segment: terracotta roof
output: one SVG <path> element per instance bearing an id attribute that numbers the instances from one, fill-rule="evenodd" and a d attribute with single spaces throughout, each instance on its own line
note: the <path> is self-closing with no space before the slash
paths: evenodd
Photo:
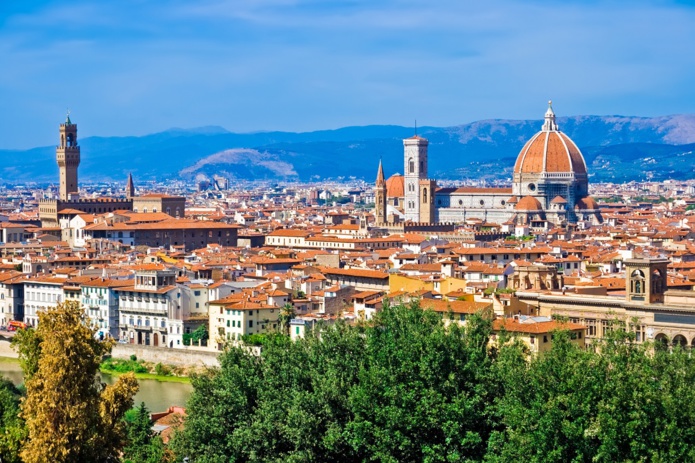
<path id="1" fill-rule="evenodd" d="M 519 320 L 511 318 L 505 318 L 503 319 L 497 319 L 493 321 L 493 330 L 498 331 L 503 329 L 510 332 L 526 333 L 531 334 L 542 334 L 551 332 L 555 330 L 583 330 L 586 328 L 584 325 L 572 323 L 564 323 L 553 320 L 549 321 L 531 322 L 520 322 Z"/>
<path id="2" fill-rule="evenodd" d="M 544 172 L 555 173 L 579 173 L 586 174 L 586 164 L 580 151 L 574 142 L 562 132 L 552 130 L 538 132 L 524 146 L 518 156 L 514 169 L 514 174 L 525 173 L 540 173 Z"/>
<path id="3" fill-rule="evenodd" d="M 386 180 L 387 197 L 393 197 L 400 198 L 405 196 L 404 189 L 404 176 L 399 174 L 394 174 Z"/>
<path id="4" fill-rule="evenodd" d="M 524 196 L 518 203 L 515 207 L 516 210 L 521 211 L 536 211 L 543 210 L 541 203 L 535 198 L 531 196 Z"/>

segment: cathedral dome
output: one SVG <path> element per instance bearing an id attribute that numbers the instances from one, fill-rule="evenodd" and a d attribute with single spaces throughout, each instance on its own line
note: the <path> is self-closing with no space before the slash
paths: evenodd
<path id="1" fill-rule="evenodd" d="M 591 197 L 587 196 L 576 201 L 575 208 L 582 210 L 595 210 L 599 209 L 597 202 Z"/>
<path id="2" fill-rule="evenodd" d="M 526 196 L 520 199 L 515 208 L 518 211 L 542 211 L 543 209 L 542 204 L 535 198 L 531 196 Z"/>
<path id="3" fill-rule="evenodd" d="M 405 197 L 404 176 L 399 174 L 394 174 L 386 180 L 387 197 L 398 198 Z"/>
<path id="4" fill-rule="evenodd" d="M 541 131 L 534 135 L 525 145 L 519 153 L 514 169 L 514 174 L 566 173 L 586 174 L 587 170 L 585 161 L 577 145 L 566 135 L 558 130 L 555 120 L 555 115 L 549 101 L 549 106 L 545 116 L 545 121 Z"/>

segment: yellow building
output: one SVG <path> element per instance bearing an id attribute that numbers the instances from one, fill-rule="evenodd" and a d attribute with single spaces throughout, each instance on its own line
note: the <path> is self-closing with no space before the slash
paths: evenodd
<path id="1" fill-rule="evenodd" d="M 466 280 L 452 277 L 445 277 L 438 275 L 414 276 L 410 276 L 399 274 L 389 274 L 389 293 L 400 292 L 413 293 L 421 291 L 430 291 L 442 294 L 446 294 L 454 292 L 461 292 L 465 291 L 466 285 Z"/>
<path id="2" fill-rule="evenodd" d="M 492 341 L 496 342 L 501 332 L 505 331 L 523 342 L 528 347 L 530 352 L 534 354 L 547 351 L 551 349 L 555 330 L 565 330 L 569 331 L 571 342 L 582 348 L 585 348 L 585 336 L 586 326 L 568 322 L 561 322 L 544 317 L 533 317 L 519 316 L 511 318 L 499 318 L 493 321 L 493 336 Z"/>

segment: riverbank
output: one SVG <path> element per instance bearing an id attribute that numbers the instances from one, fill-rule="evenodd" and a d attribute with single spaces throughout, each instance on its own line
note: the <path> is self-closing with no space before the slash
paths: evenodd
<path id="1" fill-rule="evenodd" d="M 159 375 L 151 373 L 137 373 L 133 372 L 136 378 L 136 379 L 153 380 L 161 382 L 181 383 L 188 384 L 191 382 L 190 377 L 184 376 Z M 105 375 L 111 376 L 115 378 L 130 372 L 118 372 L 111 370 L 100 368 L 100 372 Z"/>

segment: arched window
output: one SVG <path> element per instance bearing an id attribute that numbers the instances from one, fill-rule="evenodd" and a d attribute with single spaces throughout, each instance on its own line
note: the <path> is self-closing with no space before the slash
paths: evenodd
<path id="1" fill-rule="evenodd" d="M 415 164 L 413 158 L 410 158 L 409 161 L 409 173 L 415 173 Z"/>
<path id="2" fill-rule="evenodd" d="M 660 271 L 655 269 L 653 272 L 651 277 L 652 281 L 652 292 L 657 294 L 663 292 L 663 277 Z"/>
<path id="3" fill-rule="evenodd" d="M 634 270 L 631 275 L 631 291 L 634 293 L 644 293 L 645 291 L 644 282 L 644 273 L 640 270 Z"/>
<path id="4" fill-rule="evenodd" d="M 422 201 L 423 203 L 427 203 L 427 188 L 423 188 L 422 193 Z"/>

